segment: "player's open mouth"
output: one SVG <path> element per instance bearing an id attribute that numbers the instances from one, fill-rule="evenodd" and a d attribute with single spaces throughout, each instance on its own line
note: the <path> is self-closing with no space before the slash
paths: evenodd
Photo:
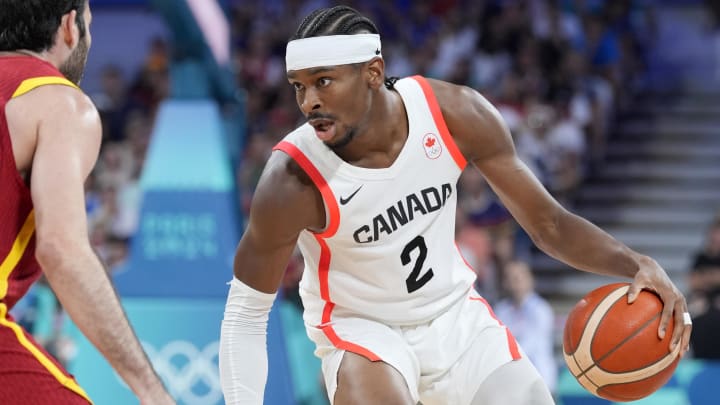
<path id="1" fill-rule="evenodd" d="M 336 127 L 334 122 L 330 120 L 324 119 L 315 119 L 308 122 L 315 130 L 316 134 L 320 140 L 325 141 L 332 139 L 335 135 L 335 131 Z"/>

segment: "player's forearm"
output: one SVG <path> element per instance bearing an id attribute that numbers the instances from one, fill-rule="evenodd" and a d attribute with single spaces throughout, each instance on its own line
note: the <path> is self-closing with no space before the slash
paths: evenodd
<path id="1" fill-rule="evenodd" d="M 221 384 L 226 404 L 231 405 L 262 405 L 267 375 L 267 360 L 266 333 L 269 313 L 276 295 L 263 293 L 252 288 L 235 278 L 231 283 L 221 330 L 219 363 Z"/>
<path id="2" fill-rule="evenodd" d="M 581 270 L 600 274 L 624 277 L 633 277 L 639 269 L 639 261 L 645 258 L 588 221 L 564 210 L 553 223 L 533 238 L 539 248 L 551 256 Z"/>
<path id="3" fill-rule="evenodd" d="M 87 248 L 67 249 L 61 252 L 54 252 L 47 249 L 38 252 L 38 258 L 51 285 L 60 302 L 71 318 L 83 333 L 98 349 L 133 391 L 141 398 L 152 397 L 153 393 L 165 391 L 161 383 L 154 371 L 128 321 L 103 266 L 89 246 Z"/>

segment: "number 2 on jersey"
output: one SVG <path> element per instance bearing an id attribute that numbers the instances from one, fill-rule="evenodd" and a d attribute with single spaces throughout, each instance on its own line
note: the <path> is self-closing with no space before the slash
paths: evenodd
<path id="1" fill-rule="evenodd" d="M 424 238 L 420 235 L 416 237 L 405 246 L 401 254 L 401 261 L 404 266 L 410 264 L 412 260 L 411 254 L 415 249 L 419 250 L 419 253 L 416 259 L 412 270 L 406 281 L 408 293 L 412 293 L 425 285 L 434 275 L 432 268 L 429 268 L 421 277 L 420 274 L 425 260 L 427 256 L 427 247 Z"/>

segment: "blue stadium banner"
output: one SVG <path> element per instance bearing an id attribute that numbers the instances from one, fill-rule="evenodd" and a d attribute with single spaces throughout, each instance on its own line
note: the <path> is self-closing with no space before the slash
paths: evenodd
<path id="1" fill-rule="evenodd" d="M 218 361 L 219 334 L 223 308 L 224 300 L 191 300 L 128 298 L 123 301 L 124 307 L 151 361 L 169 391 L 180 405 L 220 405 L 224 403 L 219 380 Z M 76 332 L 77 355 L 69 365 L 69 370 L 88 393 L 95 404 L 110 405 L 125 405 L 138 404 L 138 400 L 89 341 Z M 291 382 L 285 371 L 288 367 L 285 350 L 269 350 L 269 374 L 264 403 L 270 405 L 294 405 Z M 271 316 L 268 335 L 268 347 L 282 347 L 282 333 L 279 317 Z"/>
<path id="2" fill-rule="evenodd" d="M 232 262 L 238 238 L 239 226 L 235 190 L 220 114 L 215 102 L 202 100 L 184 101 L 173 100 L 165 103 L 160 110 L 141 180 L 143 199 L 138 232 L 132 239 L 128 263 L 115 272 L 115 284 L 123 297 L 173 297 L 196 298 L 226 297 L 226 284 L 232 277 Z"/>

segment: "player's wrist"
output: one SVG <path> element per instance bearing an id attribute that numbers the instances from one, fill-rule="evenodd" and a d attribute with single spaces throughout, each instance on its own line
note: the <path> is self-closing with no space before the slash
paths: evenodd
<path id="1" fill-rule="evenodd" d="M 152 370 L 146 370 L 146 371 L 136 374 L 132 385 L 128 382 L 135 394 L 141 402 L 143 404 L 166 403 L 164 402 L 155 402 L 159 399 L 168 396 L 165 386 L 156 373 Z"/>
<path id="2" fill-rule="evenodd" d="M 141 392 L 136 392 L 137 397 L 140 401 L 141 405 L 147 405 L 174 404 L 175 402 L 166 390 L 163 384 L 157 379 L 153 384 L 149 385 L 141 390 Z"/>

